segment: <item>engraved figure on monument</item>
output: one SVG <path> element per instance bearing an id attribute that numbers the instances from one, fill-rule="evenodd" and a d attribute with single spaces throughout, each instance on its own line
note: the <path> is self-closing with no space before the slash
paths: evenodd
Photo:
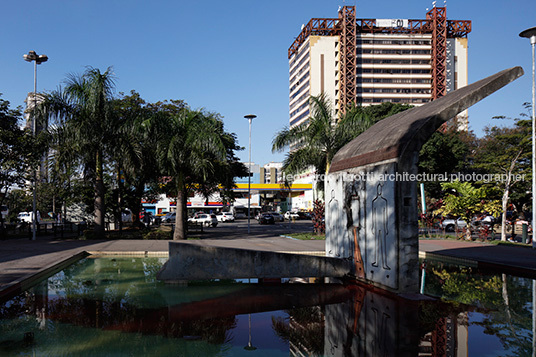
<path id="1" fill-rule="evenodd" d="M 336 199 L 336 195 L 335 190 L 331 190 L 331 198 L 328 204 L 330 217 L 329 224 L 331 231 L 334 232 L 336 241 L 339 242 L 341 235 L 340 225 L 338 221 L 338 214 L 340 209 L 339 205 L 339 201 Z M 341 257 L 341 250 L 344 255 L 344 248 L 339 244 L 337 244 L 335 254 L 337 257 Z"/>
<path id="2" fill-rule="evenodd" d="M 389 321 L 391 320 L 391 316 L 384 311 L 380 311 L 375 307 L 371 308 L 373 314 L 374 324 L 374 330 L 371 350 L 372 350 L 374 356 L 386 356 L 391 355 L 387 352 L 391 346 L 387 343 L 389 334 L 388 332 L 389 326 L 390 328 Z"/>
<path id="3" fill-rule="evenodd" d="M 362 211 L 362 202 L 361 193 L 363 192 L 361 187 L 364 183 L 361 181 L 354 181 L 346 186 L 345 195 L 345 203 L 344 208 L 346 212 L 347 220 L 347 235 L 345 239 L 348 245 L 348 252 L 352 252 L 355 271 L 355 275 L 361 278 L 365 278 L 365 274 L 359 238 L 361 234 L 362 227 L 361 223 Z"/>
<path id="4" fill-rule="evenodd" d="M 387 264 L 387 235 L 389 234 L 388 227 L 388 202 L 382 195 L 383 184 L 379 183 L 377 187 L 377 194 L 372 203 L 372 219 L 371 226 L 374 238 L 374 260 L 372 264 L 375 267 L 379 267 L 378 260 L 381 259 L 383 269 L 388 270 L 392 269 Z"/>

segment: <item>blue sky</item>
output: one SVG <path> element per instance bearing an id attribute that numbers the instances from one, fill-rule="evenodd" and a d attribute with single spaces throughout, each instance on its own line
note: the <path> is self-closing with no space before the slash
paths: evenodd
<path id="1" fill-rule="evenodd" d="M 33 91 L 33 65 L 24 61 L 22 55 L 31 50 L 48 55 L 50 61 L 38 67 L 38 91 L 55 89 L 69 73 L 82 73 L 87 65 L 103 70 L 112 65 L 117 79 L 116 91 L 127 93 L 134 88 L 149 102 L 168 99 L 183 99 L 194 109 L 203 108 L 223 115 L 226 129 L 237 134 L 240 145 L 247 148 L 238 155 L 247 161 L 248 127 L 244 114 L 254 113 L 259 117 L 253 121 L 252 140 L 252 160 L 261 164 L 284 159 L 284 154 L 271 154 L 271 142 L 276 132 L 288 124 L 288 66 L 287 51 L 303 24 L 313 17 L 336 17 L 339 5 L 356 5 L 358 18 L 396 18 L 419 19 L 425 18 L 426 9 L 432 6 L 431 1 L 393 1 L 283 0 L 260 1 L 230 0 L 179 1 L 96 0 L 3 1 L 0 19 L 0 94 L 14 106 L 22 105 L 27 93 Z M 451 0 L 447 3 L 448 19 L 472 20 L 473 31 L 469 35 L 469 83 L 510 67 L 523 66 L 526 75 L 469 109 L 470 128 L 480 137 L 486 125 L 503 123 L 490 118 L 498 114 L 516 118 L 522 110 L 522 103 L 531 101 L 531 50 L 529 41 L 518 36 L 522 30 L 536 26 L 536 0 L 497 1 Z"/>

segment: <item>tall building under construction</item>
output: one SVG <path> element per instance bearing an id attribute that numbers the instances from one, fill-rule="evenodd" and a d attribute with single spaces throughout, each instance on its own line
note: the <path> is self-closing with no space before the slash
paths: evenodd
<path id="1" fill-rule="evenodd" d="M 289 66 L 289 119 L 291 127 L 307 122 L 310 115 L 309 97 L 324 93 L 333 105 L 334 117 L 353 102 L 366 106 L 386 102 L 409 104 L 417 106 L 438 98 L 468 84 L 467 67 L 467 36 L 471 29 L 471 20 L 447 20 L 446 7 L 434 7 L 426 13 L 426 19 L 358 19 L 355 6 L 344 6 L 339 11 L 337 18 L 313 18 L 306 24 L 288 50 Z M 467 129 L 467 115 L 462 114 L 458 123 L 459 128 Z"/>

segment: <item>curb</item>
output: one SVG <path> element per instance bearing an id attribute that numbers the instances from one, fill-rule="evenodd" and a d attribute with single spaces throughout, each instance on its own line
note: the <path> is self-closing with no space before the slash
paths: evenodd
<path id="1" fill-rule="evenodd" d="M 58 272 L 79 260 L 88 256 L 88 253 L 84 251 L 76 254 L 55 264 L 50 265 L 42 269 L 37 272 L 7 284 L 0 289 L 0 301 L 4 301 L 19 294 L 24 291 L 30 288 L 44 278 L 52 275 Z"/>

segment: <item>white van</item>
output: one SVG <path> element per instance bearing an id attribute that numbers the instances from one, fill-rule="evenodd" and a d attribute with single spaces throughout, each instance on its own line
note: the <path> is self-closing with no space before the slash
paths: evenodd
<path id="1" fill-rule="evenodd" d="M 33 212 L 19 212 L 17 219 L 21 222 L 23 222 L 32 223 L 33 219 Z M 41 212 L 37 211 L 37 223 L 39 223 L 41 222 L 41 218 L 40 213 Z"/>

